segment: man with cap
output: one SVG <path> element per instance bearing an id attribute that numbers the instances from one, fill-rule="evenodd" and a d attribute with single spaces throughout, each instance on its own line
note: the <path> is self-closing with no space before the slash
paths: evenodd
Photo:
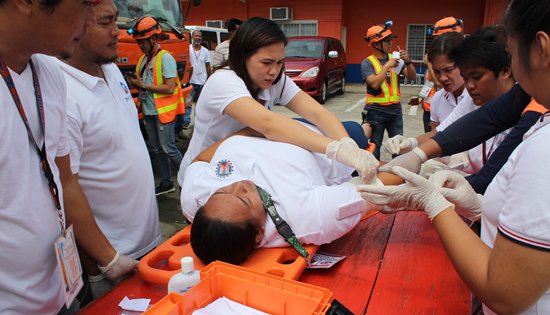
<path id="1" fill-rule="evenodd" d="M 153 162 L 160 173 L 161 180 L 156 189 L 156 196 L 176 191 L 172 179 L 170 162 L 176 166 L 176 173 L 182 160 L 182 155 L 175 143 L 175 122 L 176 114 L 183 113 L 184 101 L 180 83 L 177 74 L 177 66 L 175 60 L 168 51 L 161 49 L 158 43 L 158 35 L 162 33 L 159 23 L 156 19 L 150 16 L 144 16 L 136 20 L 130 32 L 144 54 L 140 58 L 137 63 L 135 76 L 127 78 L 129 84 L 139 89 L 139 106 L 142 106 L 145 127 L 148 138 L 148 146 L 152 156 Z"/>
<path id="2" fill-rule="evenodd" d="M 375 25 L 369 28 L 365 39 L 374 49 L 374 53 L 365 59 L 361 65 L 361 71 L 363 79 L 366 83 L 367 87 L 366 105 L 362 114 L 363 118 L 363 122 L 368 121 L 372 124 L 372 132 L 371 141 L 377 145 L 374 154 L 376 158 L 380 159 L 380 146 L 386 129 L 390 138 L 394 136 L 403 134 L 403 126 L 402 109 L 400 101 L 399 79 L 399 75 L 403 74 L 408 79 L 413 81 L 416 77 L 416 71 L 407 52 L 401 49 L 399 52 L 392 53 L 392 41 L 396 36 L 389 30 L 393 22 L 389 21 L 384 24 Z"/>

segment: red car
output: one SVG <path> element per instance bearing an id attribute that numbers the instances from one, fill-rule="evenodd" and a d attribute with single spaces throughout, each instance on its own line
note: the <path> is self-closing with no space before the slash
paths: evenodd
<path id="1" fill-rule="evenodd" d="M 315 98 L 319 103 L 323 104 L 329 94 L 343 94 L 345 90 L 346 55 L 341 42 L 337 39 L 329 37 L 317 36 L 299 36 L 289 38 L 288 44 L 285 49 L 285 64 L 286 74 L 304 91 Z"/>

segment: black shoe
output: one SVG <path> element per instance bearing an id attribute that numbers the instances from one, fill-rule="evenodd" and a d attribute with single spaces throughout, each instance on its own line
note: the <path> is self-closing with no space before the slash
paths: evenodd
<path id="1" fill-rule="evenodd" d="M 155 188 L 156 197 L 157 196 L 158 196 L 173 192 L 176 190 L 173 184 L 165 185 L 160 184 L 160 185 Z"/>

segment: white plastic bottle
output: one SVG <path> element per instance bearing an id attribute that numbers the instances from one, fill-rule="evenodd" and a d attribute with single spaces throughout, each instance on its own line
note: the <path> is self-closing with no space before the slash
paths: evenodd
<path id="1" fill-rule="evenodd" d="M 178 293 L 183 294 L 200 281 L 200 273 L 198 270 L 194 270 L 194 262 L 193 257 L 188 256 L 181 258 L 181 264 L 182 272 L 176 274 L 171 277 L 168 283 L 168 293 L 174 292 Z"/>

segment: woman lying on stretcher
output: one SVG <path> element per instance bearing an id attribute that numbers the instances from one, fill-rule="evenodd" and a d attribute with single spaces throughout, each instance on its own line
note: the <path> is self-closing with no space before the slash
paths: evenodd
<path id="1" fill-rule="evenodd" d="M 290 246 L 279 233 L 272 219 L 266 212 L 260 191 L 265 191 L 264 200 L 270 195 L 277 213 L 291 228 L 301 243 L 318 245 L 331 242 L 349 232 L 360 220 L 363 215 L 374 209 L 361 198 L 351 177 L 352 169 L 321 154 L 313 153 L 294 145 L 255 137 L 251 129 L 245 129 L 235 135 L 216 143 L 199 155 L 186 171 L 182 189 L 181 201 L 183 213 L 192 224 L 191 233 L 191 245 L 196 255 L 205 263 L 217 260 L 238 264 L 244 261 L 256 247 Z M 315 127 L 305 124 L 310 129 L 319 132 Z"/>

